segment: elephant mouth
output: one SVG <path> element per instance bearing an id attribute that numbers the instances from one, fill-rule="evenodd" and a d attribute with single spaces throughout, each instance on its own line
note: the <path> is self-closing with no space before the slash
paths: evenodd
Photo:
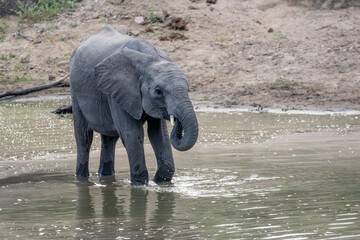
<path id="1" fill-rule="evenodd" d="M 173 126 L 173 134 L 175 135 L 177 139 L 181 140 L 183 138 L 184 134 L 184 129 L 181 123 L 178 118 L 177 118 L 173 115 L 169 114 L 166 119 L 170 121 L 171 126 Z"/>
<path id="2" fill-rule="evenodd" d="M 185 107 L 179 107 L 173 116 L 170 112 L 168 116 L 167 116 L 171 123 L 173 123 L 173 128 L 170 135 L 170 139 L 172 146 L 176 149 L 180 151 L 184 151 L 188 150 L 193 147 L 197 139 L 198 135 L 198 124 L 195 113 L 193 109 L 192 105 L 188 104 L 187 106 L 185 103 Z"/>
<path id="3" fill-rule="evenodd" d="M 184 132 L 183 126 L 182 126 L 181 122 L 177 119 L 175 117 L 174 122 L 175 120 L 175 124 L 174 128 L 176 132 L 176 136 L 179 140 L 183 138 Z"/>

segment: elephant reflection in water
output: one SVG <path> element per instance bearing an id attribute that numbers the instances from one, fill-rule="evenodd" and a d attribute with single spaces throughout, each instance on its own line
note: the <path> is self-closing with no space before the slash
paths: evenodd
<path id="1" fill-rule="evenodd" d="M 124 187 L 111 183 L 105 183 L 103 187 L 96 188 L 88 182 L 84 182 L 78 185 L 77 217 L 78 221 L 77 229 L 81 229 L 76 232 L 76 239 L 88 238 L 90 236 L 96 239 L 115 239 L 118 237 L 126 237 L 130 239 L 145 239 L 152 236 L 156 239 L 162 239 L 167 237 L 166 229 L 171 227 L 170 224 L 174 213 L 175 203 L 175 198 L 174 193 L 168 192 L 150 192 L 144 188 Z M 147 199 L 151 198 L 152 193 L 155 193 L 157 201 L 153 204 Z M 101 215 L 97 212 L 99 208 L 96 205 L 101 202 Z M 100 189 L 101 194 L 97 193 Z M 102 199 L 98 199 L 100 195 Z"/>

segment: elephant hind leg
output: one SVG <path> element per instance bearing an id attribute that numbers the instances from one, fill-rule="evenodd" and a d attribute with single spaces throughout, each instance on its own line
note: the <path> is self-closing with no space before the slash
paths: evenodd
<path id="1" fill-rule="evenodd" d="M 98 173 L 100 177 L 105 176 L 111 176 L 115 175 L 114 165 L 115 155 L 115 147 L 117 142 L 119 138 L 118 136 L 114 137 L 109 136 L 101 135 L 101 139 L 102 143 L 101 150 L 100 164 L 99 168 Z"/>
<path id="2" fill-rule="evenodd" d="M 77 102 L 73 99 L 73 112 L 74 128 L 74 132 L 76 141 L 77 149 L 77 157 L 76 174 L 77 178 L 88 178 L 89 176 L 88 161 L 89 163 L 89 153 L 93 138 L 93 131 L 88 128 L 88 124 L 79 107 Z"/>

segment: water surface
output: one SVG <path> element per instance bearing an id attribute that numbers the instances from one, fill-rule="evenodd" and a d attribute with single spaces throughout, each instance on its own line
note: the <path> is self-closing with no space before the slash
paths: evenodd
<path id="1" fill-rule="evenodd" d="M 91 176 L 88 182 L 78 182 L 74 176 L 76 152 L 71 116 L 59 117 L 48 113 L 67 101 L 56 101 L 17 103 L 0 103 L 0 238 L 6 239 L 221 239 L 360 239 L 360 115 L 308 115 L 247 112 L 211 113 L 197 112 L 200 125 L 200 134 L 198 144 L 188 152 L 174 152 L 176 171 L 172 184 L 159 186 L 151 182 L 147 187 L 132 187 L 129 183 L 129 173 L 126 153 L 122 145 L 118 143 L 116 155 L 116 179 L 99 179 L 96 174 L 98 166 L 100 137 L 96 134 L 91 154 L 90 165 Z M 157 161 L 147 140 L 145 146 L 147 164 L 150 176 L 154 176 Z"/>

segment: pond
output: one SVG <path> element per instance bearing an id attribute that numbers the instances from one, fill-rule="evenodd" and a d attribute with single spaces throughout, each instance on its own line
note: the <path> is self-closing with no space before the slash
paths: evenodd
<path id="1" fill-rule="evenodd" d="M 210 239 L 360 239 L 360 114 L 301 114 L 222 111 L 218 110 L 197 112 L 200 128 L 199 142 L 188 152 L 174 152 L 176 171 L 172 184 L 159 186 L 152 182 L 148 186 L 134 187 L 130 185 L 127 157 L 123 146 L 118 142 L 116 153 L 116 178 L 99 179 L 96 174 L 99 162 L 100 135 L 95 136 L 91 154 L 90 165 L 91 176 L 88 182 L 79 182 L 74 177 L 76 152 L 71 116 L 59 117 L 49 112 L 70 100 L 57 101 L 11 102 L 0 102 L 0 238 L 6 239 Z M 155 175 L 156 161 L 150 144 L 146 140 L 145 149 L 150 178 Z"/>

